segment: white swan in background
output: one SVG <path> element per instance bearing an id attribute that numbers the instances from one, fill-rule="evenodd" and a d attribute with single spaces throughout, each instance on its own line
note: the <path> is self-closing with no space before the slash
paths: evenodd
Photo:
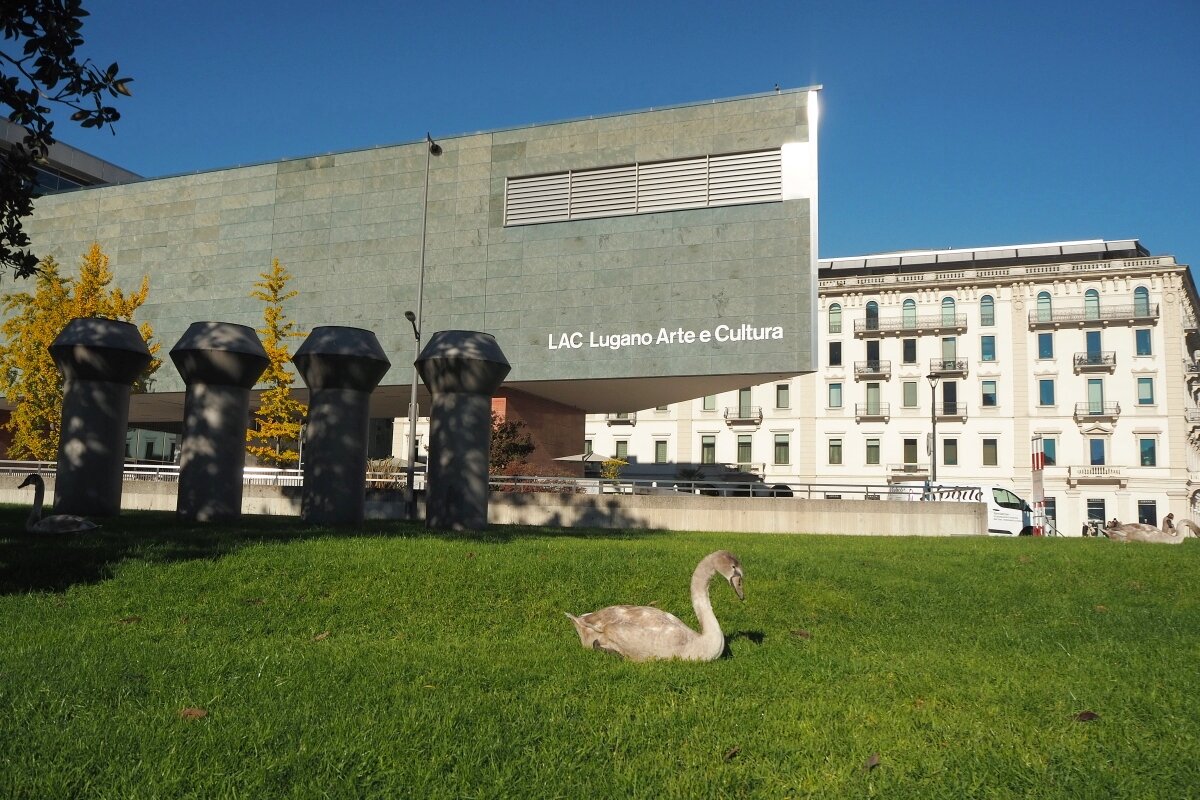
<path id="1" fill-rule="evenodd" d="M 44 481 L 39 474 L 34 473 L 27 476 L 18 488 L 22 488 L 32 485 L 35 491 L 34 503 L 26 524 L 26 531 L 33 533 L 67 533 L 87 531 L 99 528 L 97 524 L 85 518 L 73 515 L 54 515 L 46 517 L 42 516 L 45 491 Z"/>
<path id="2" fill-rule="evenodd" d="M 1200 527 L 1189 520 L 1182 520 L 1176 526 L 1173 513 L 1164 518 L 1162 530 L 1146 523 L 1127 523 L 1109 527 L 1104 530 L 1107 537 L 1118 541 L 1131 541 L 1172 544 L 1181 544 L 1189 535 L 1200 536 Z"/>
<path id="3" fill-rule="evenodd" d="M 710 661 L 719 657 L 725 649 L 725 638 L 713 612 L 708 590 L 709 580 L 718 573 L 724 577 L 740 599 L 744 600 L 742 568 L 738 559 L 729 551 L 717 551 L 703 558 L 694 571 L 691 582 L 691 596 L 694 610 L 700 625 L 699 634 L 671 614 L 653 607 L 621 605 L 609 607 L 576 617 L 568 613 L 584 647 L 615 653 L 634 661 L 673 659 Z"/>

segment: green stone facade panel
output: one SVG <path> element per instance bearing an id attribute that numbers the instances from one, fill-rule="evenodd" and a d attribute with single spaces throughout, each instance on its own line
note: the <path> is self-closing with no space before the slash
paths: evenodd
<path id="1" fill-rule="evenodd" d="M 475 329 L 495 334 L 513 367 L 509 382 L 700 375 L 791 374 L 813 370 L 810 315 L 816 288 L 807 199 L 520 226 L 504 227 L 504 190 L 508 177 L 770 148 L 807 140 L 806 91 L 798 91 L 439 139 L 443 154 L 430 160 L 425 248 L 424 330 Z M 300 330 L 331 323 L 371 328 L 396 364 L 407 364 L 414 342 L 403 312 L 416 308 L 421 259 L 425 143 L 420 142 L 82 190 L 41 198 L 27 226 L 37 252 L 72 268 L 93 240 L 110 255 L 118 286 L 132 286 L 146 274 L 152 289 L 142 314 L 169 347 L 194 320 L 260 325 L 261 303 L 248 297 L 254 282 L 276 257 L 290 269 L 298 296 L 287 307 Z M 614 348 L 587 346 L 600 336 L 706 330 L 745 324 L 783 330 L 782 340 L 663 344 Z M 183 383 L 169 363 L 160 370 L 157 390 L 181 391 Z M 408 369 L 392 369 L 383 384 L 407 384 Z M 576 332 L 585 345 L 578 349 L 554 346 Z"/>

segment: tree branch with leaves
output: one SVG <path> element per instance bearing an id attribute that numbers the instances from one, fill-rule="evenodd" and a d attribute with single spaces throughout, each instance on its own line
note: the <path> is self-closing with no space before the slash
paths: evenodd
<path id="1" fill-rule="evenodd" d="M 0 5 L 0 28 L 5 42 L 0 49 L 0 104 L 9 109 L 8 119 L 26 130 L 22 141 L 0 151 L 0 268 L 11 268 L 19 278 L 36 273 L 39 259 L 29 250 L 30 241 L 21 224 L 24 217 L 30 216 L 36 188 L 37 164 L 46 160 L 54 139 L 52 115 L 55 105 L 72 111 L 70 119 L 85 128 L 112 128 L 121 115 L 107 100 L 130 95 L 131 78 L 120 76 L 120 66 L 114 62 L 104 69 L 76 54 L 84 42 L 81 32 L 87 13 L 80 0 L 4 0 Z"/>

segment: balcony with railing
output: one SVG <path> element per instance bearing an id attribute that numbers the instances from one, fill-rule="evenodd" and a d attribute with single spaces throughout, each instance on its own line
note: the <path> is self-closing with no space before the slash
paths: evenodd
<path id="1" fill-rule="evenodd" d="M 632 426 L 636 425 L 636 421 L 637 417 L 636 413 L 620 412 L 622 413 L 605 413 L 605 419 L 607 426 L 622 425 L 627 425 Z"/>
<path id="2" fill-rule="evenodd" d="M 1200 381 L 1200 361 L 1188 360 L 1184 362 L 1184 369 L 1187 382 L 1191 386 Z"/>
<path id="3" fill-rule="evenodd" d="M 870 402 L 862 404 L 855 404 L 855 415 L 856 421 L 862 421 L 869 420 L 873 421 L 890 419 L 890 404 L 879 402 Z"/>
<path id="4" fill-rule="evenodd" d="M 969 363 L 967 359 L 949 358 L 930 359 L 930 372 L 943 378 L 956 377 L 966 377 L 968 373 L 968 367 Z"/>
<path id="5" fill-rule="evenodd" d="M 1115 422 L 1121 412 L 1119 403 L 1111 402 L 1077 402 L 1074 409 L 1074 417 L 1077 422 L 1106 420 Z"/>
<path id="6" fill-rule="evenodd" d="M 1073 487 L 1082 484 L 1117 484 L 1122 487 L 1126 486 L 1127 480 L 1124 468 L 1119 466 L 1098 465 L 1094 466 L 1073 466 L 1068 466 L 1067 474 L 1068 484 Z"/>
<path id="7" fill-rule="evenodd" d="M 879 319 L 862 319 L 854 321 L 854 331 L 856 338 L 872 338 L 893 335 L 930 335 L 954 332 L 960 334 L 967 330 L 967 315 L 963 313 L 883 318 Z"/>
<path id="8" fill-rule="evenodd" d="M 894 481 L 922 480 L 930 478 L 930 468 L 928 463 L 905 463 L 901 464 L 888 464 L 888 481 Z"/>
<path id="9" fill-rule="evenodd" d="M 1133 303 L 1101 305 L 1089 307 L 1075 306 L 1068 308 L 1035 308 L 1028 313 L 1029 328 L 1057 328 L 1067 324 L 1081 328 L 1092 327 L 1102 327 L 1115 323 L 1140 324 L 1153 324 L 1159 317 L 1159 308 L 1158 304 Z"/>
<path id="10" fill-rule="evenodd" d="M 1188 425 L 1189 436 L 1194 436 L 1200 432 L 1200 408 L 1187 408 L 1185 411 L 1185 420 Z"/>
<path id="11" fill-rule="evenodd" d="M 854 374 L 856 380 L 870 380 L 874 379 L 881 380 L 886 380 L 890 379 L 892 371 L 890 360 L 868 360 L 854 362 Z"/>
<path id="12" fill-rule="evenodd" d="M 760 425 L 763 419 L 763 412 L 761 407 L 755 406 L 738 406 L 724 408 L 724 419 L 729 426 L 750 425 Z"/>
<path id="13" fill-rule="evenodd" d="M 937 402 L 934 407 L 934 412 L 938 420 L 945 419 L 956 419 L 964 422 L 968 419 L 967 403 Z"/>
<path id="14" fill-rule="evenodd" d="M 1078 352 L 1074 354 L 1074 372 L 1078 374 L 1088 372 L 1115 372 L 1116 360 L 1116 351 L 1092 351 L 1090 352 Z"/>

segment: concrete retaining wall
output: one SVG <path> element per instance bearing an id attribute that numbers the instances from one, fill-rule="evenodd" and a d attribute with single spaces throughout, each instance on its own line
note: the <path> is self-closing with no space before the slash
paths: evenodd
<path id="1" fill-rule="evenodd" d="M 930 503 L 895 501 L 806 500 L 787 498 L 729 498 L 688 495 L 567 495 L 548 493 L 492 493 L 489 505 L 489 523 L 497 525 L 530 525 L 564 527 L 628 528 L 780 533 L 810 533 L 897 536 L 986 535 L 986 507 L 981 503 Z M 241 506 L 244 514 L 300 515 L 300 488 L 246 485 Z M 122 509 L 175 511 L 177 485 L 173 482 L 127 481 L 123 486 Z M 24 476 L 0 476 L 0 502 L 27 505 L 32 502 L 32 490 L 16 488 Z M 365 512 L 368 519 L 402 519 L 403 503 L 391 499 L 367 501 Z M 48 478 L 48 496 L 53 496 L 53 478 Z"/>

